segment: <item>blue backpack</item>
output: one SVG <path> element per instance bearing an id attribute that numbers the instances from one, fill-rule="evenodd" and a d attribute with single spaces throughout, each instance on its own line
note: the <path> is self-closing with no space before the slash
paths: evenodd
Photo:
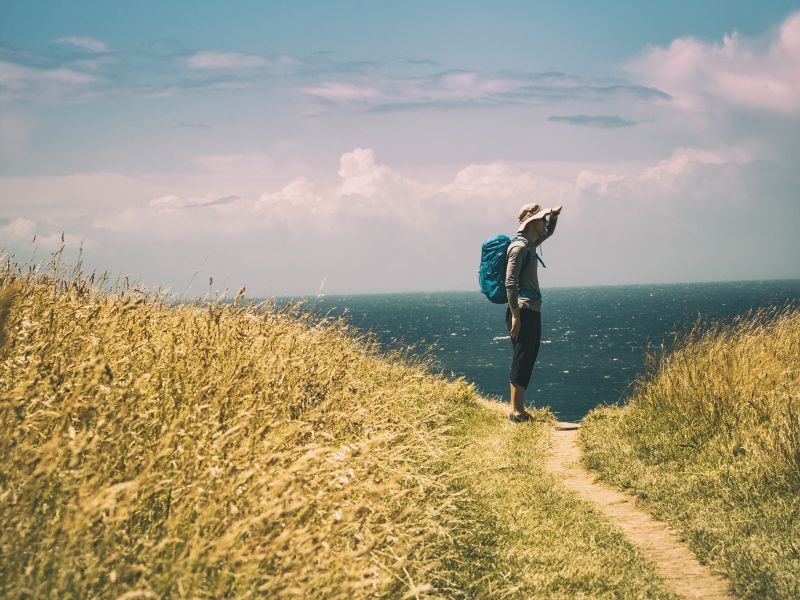
<path id="1" fill-rule="evenodd" d="M 508 302 L 505 285 L 508 248 L 513 241 L 522 240 L 528 250 L 522 264 L 521 270 L 525 269 L 530 258 L 530 250 L 528 241 L 524 237 L 518 236 L 513 239 L 501 234 L 485 241 L 482 246 L 481 260 L 478 272 L 478 278 L 481 291 L 492 303 L 503 304 Z M 521 295 L 526 295 L 523 290 L 519 290 Z M 537 254 L 536 259 L 541 260 Z"/>

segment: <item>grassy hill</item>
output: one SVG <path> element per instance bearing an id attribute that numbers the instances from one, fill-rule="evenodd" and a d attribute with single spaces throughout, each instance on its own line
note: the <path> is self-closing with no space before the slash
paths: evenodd
<path id="1" fill-rule="evenodd" d="M 669 522 L 686 537 L 697 554 L 730 577 L 739 596 L 750 598 L 800 598 L 800 309 L 759 311 L 730 325 L 709 326 L 689 332 L 676 351 L 652 358 L 648 375 L 640 380 L 628 406 L 599 408 L 588 415 L 580 432 L 586 464 L 608 481 L 637 495 L 655 515 Z"/>
<path id="2" fill-rule="evenodd" d="M 174 306 L 159 295 L 82 273 L 41 275 L 7 265 L 0 273 L 0 591 L 3 597 L 248 597 L 253 596 L 374 597 L 669 598 L 652 569 L 613 526 L 592 509 L 563 490 L 543 469 L 553 417 L 539 410 L 536 423 L 514 426 L 496 404 L 480 398 L 467 381 L 445 379 L 431 364 L 401 352 L 382 354 L 374 341 L 340 321 L 316 320 L 293 309 L 211 302 Z"/>

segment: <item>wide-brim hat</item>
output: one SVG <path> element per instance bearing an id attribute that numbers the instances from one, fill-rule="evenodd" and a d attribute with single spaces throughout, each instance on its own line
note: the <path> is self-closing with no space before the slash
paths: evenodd
<path id="1" fill-rule="evenodd" d="M 521 234 L 527 225 L 532 221 L 546 217 L 551 213 L 561 208 L 561 206 L 548 208 L 544 208 L 537 204 L 532 203 L 522 206 L 518 215 L 519 227 L 516 233 Z"/>

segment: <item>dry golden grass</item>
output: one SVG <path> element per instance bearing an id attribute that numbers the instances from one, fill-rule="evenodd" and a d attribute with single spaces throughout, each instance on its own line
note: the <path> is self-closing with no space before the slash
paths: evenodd
<path id="1" fill-rule="evenodd" d="M 58 267 L 58 255 L 48 276 L 10 266 L 0 270 L 0 425 L 0 597 L 402 597 L 607 598 L 667 597 L 650 567 L 608 522 L 560 488 L 542 469 L 553 415 L 539 410 L 539 424 L 516 426 L 480 401 L 472 385 L 437 374 L 431 363 L 403 351 L 382 355 L 375 341 L 340 321 L 315 318 L 294 307 L 206 301 L 191 305 L 167 303 L 166 296 Z"/>
<path id="2" fill-rule="evenodd" d="M 374 593 L 399 594 L 446 586 L 448 574 L 439 567 L 453 550 L 447 525 L 457 516 L 449 479 L 458 475 L 443 468 L 449 447 L 448 420 L 475 394 L 467 384 L 429 375 L 424 364 L 381 358 L 373 341 L 352 332 L 343 322 L 316 323 L 296 312 L 218 304 L 169 306 L 157 295 L 126 289 L 100 293 L 79 275 L 70 279 L 21 275 L 8 268 L 0 276 L 0 311 L 4 336 L 0 367 L 0 419 L 4 433 L 0 441 L 0 544 L 2 589 L 9 595 L 115 596 L 134 589 L 142 594 L 193 596 L 279 594 L 347 597 Z"/>
<path id="3" fill-rule="evenodd" d="M 800 440 L 800 308 L 760 310 L 729 325 L 719 324 L 689 331 L 676 351 L 651 358 L 650 373 L 640 381 L 627 407 L 598 409 L 588 416 L 581 430 L 587 464 L 608 480 L 631 490 L 650 503 L 651 509 L 683 531 L 698 554 L 731 577 L 740 596 L 756 598 L 800 598 Z"/>

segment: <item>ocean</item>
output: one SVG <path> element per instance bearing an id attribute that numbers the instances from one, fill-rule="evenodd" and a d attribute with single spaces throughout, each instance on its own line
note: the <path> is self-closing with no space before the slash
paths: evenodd
<path id="1" fill-rule="evenodd" d="M 597 405 L 624 402 L 636 377 L 643 373 L 645 350 L 664 344 L 668 349 L 678 333 L 698 321 L 728 321 L 754 308 L 800 303 L 800 280 L 713 283 L 611 286 L 543 289 L 542 344 L 525 400 L 527 405 L 549 406 L 561 420 L 578 420 Z M 511 343 L 505 325 L 505 305 L 493 305 L 478 292 L 465 292 L 347 295 L 302 298 L 307 308 L 319 314 L 344 315 L 358 329 L 373 331 L 385 350 L 414 345 L 417 352 L 430 352 L 447 375 L 462 376 L 476 385 L 482 394 L 508 401 L 508 379 L 511 357 Z"/>

